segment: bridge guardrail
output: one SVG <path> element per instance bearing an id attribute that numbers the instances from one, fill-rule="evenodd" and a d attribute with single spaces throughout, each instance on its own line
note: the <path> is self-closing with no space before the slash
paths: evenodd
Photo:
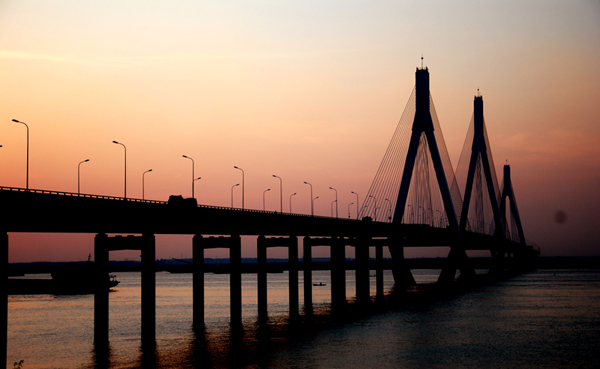
<path id="1" fill-rule="evenodd" d="M 27 192 L 33 193 L 54 195 L 72 197 L 102 199 L 118 201 L 125 201 L 130 202 L 155 204 L 168 205 L 168 201 L 139 199 L 135 198 L 128 198 L 113 196 L 88 194 L 76 193 L 61 191 L 19 188 L 13 187 L 0 186 L 0 191 Z M 344 221 L 354 221 L 358 222 L 360 220 L 341 218 L 333 218 L 325 216 L 317 216 L 305 214 L 293 213 L 282 213 L 274 211 L 266 211 L 254 209 L 245 209 L 229 207 L 208 205 L 198 204 L 197 207 L 207 209 L 224 210 L 256 213 L 280 215 L 285 215 L 297 217 L 331 219 L 338 219 Z"/>

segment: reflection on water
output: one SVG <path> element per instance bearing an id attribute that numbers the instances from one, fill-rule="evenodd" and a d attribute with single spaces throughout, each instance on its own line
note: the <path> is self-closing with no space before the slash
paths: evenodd
<path id="1" fill-rule="evenodd" d="M 110 294 L 110 343 L 108 347 L 94 347 L 93 342 L 93 296 L 10 296 L 9 301 L 8 363 L 24 359 L 24 368 L 156 368 L 259 367 L 301 368 L 361 368 L 368 367 L 393 368 L 440 368 L 444 367 L 483 368 L 511 367 L 528 368 L 583 368 L 596 366 L 594 355 L 600 335 L 600 271 L 564 271 L 536 271 L 453 296 L 430 301 L 412 302 L 404 300 L 382 306 L 374 304 L 368 313 L 353 310 L 350 304 L 347 315 L 330 309 L 330 287 L 313 287 L 314 314 L 291 320 L 288 315 L 287 294 L 287 274 L 269 274 L 269 317 L 257 317 L 256 275 L 243 275 L 243 326 L 235 329 L 229 325 L 229 279 L 227 275 L 206 274 L 206 317 L 204 327 L 192 327 L 191 274 L 157 273 L 156 345 L 140 346 L 140 273 L 118 273 L 120 284 L 115 292 Z M 415 271 L 415 277 L 420 283 L 436 281 L 438 271 Z M 329 272 L 313 272 L 313 281 L 330 285 Z M 355 295 L 353 272 L 347 272 L 347 297 Z M 392 276 L 386 273 L 386 289 L 392 288 Z M 299 286 L 301 303 L 303 288 Z"/>

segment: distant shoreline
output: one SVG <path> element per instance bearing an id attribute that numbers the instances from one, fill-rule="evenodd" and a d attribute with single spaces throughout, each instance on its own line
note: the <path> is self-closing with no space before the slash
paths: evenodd
<path id="1" fill-rule="evenodd" d="M 600 257 L 539 257 L 536 261 L 533 269 L 600 269 Z M 28 274 L 50 273 L 57 268 L 87 264 L 87 261 L 78 261 L 74 262 L 43 262 L 9 263 L 8 276 L 14 276 Z M 156 261 L 157 271 L 176 271 L 190 267 L 193 259 L 160 259 Z M 440 269 L 446 258 L 417 258 L 406 260 L 411 269 Z M 140 271 L 140 261 L 110 261 L 110 272 L 127 271 Z M 229 265 L 229 259 L 225 258 L 213 259 L 205 258 L 206 272 L 210 272 L 217 268 Z M 329 270 L 329 258 L 314 258 L 312 262 L 314 270 Z M 472 258 L 475 269 L 486 269 L 492 259 L 488 258 Z M 268 259 L 269 266 L 278 266 L 281 270 L 287 269 L 287 259 Z M 256 265 L 256 258 L 244 258 L 241 263 L 246 266 Z M 350 270 L 354 269 L 354 259 L 346 259 L 346 267 Z M 384 269 L 391 269 L 391 259 L 384 259 Z M 371 259 L 371 266 L 374 267 L 374 259 Z M 300 267 L 302 267 L 302 259 L 300 259 Z"/>

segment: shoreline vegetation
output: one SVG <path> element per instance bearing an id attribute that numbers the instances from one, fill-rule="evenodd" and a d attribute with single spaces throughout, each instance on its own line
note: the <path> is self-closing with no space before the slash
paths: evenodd
<path id="1" fill-rule="evenodd" d="M 532 269 L 600 269 L 600 257 L 538 257 Z M 59 268 L 72 267 L 87 264 L 87 261 L 60 262 L 45 262 L 8 263 L 8 276 L 21 276 L 25 274 L 38 274 L 51 273 Z M 156 271 L 164 271 L 176 273 L 191 272 L 192 264 L 192 259 L 157 259 L 156 264 Z M 413 258 L 415 259 L 405 259 L 410 269 L 441 269 L 446 258 Z M 205 258 L 205 272 L 222 273 L 228 273 L 229 258 Z M 141 266 L 140 261 L 132 260 L 110 261 L 109 267 L 111 272 L 139 271 Z M 269 273 L 282 272 L 287 269 L 288 259 L 268 259 Z M 330 270 L 329 258 L 313 258 L 312 263 L 312 270 Z M 242 258 L 242 267 L 245 272 L 251 273 L 255 272 L 257 262 L 256 258 Z M 476 269 L 488 269 L 491 258 L 472 258 L 471 261 Z M 354 270 L 354 259 L 346 259 L 346 269 Z M 391 259 L 384 259 L 384 269 L 391 269 Z M 371 267 L 375 268 L 375 259 L 370 259 Z M 301 257 L 298 262 L 301 270 L 303 265 L 303 261 Z"/>

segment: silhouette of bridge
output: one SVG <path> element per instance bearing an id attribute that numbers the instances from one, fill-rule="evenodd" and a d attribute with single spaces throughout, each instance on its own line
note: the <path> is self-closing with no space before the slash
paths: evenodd
<path id="1" fill-rule="evenodd" d="M 230 252 L 230 312 L 232 325 L 242 324 L 241 236 L 257 236 L 258 314 L 267 313 L 267 247 L 284 247 L 289 249 L 289 284 L 290 316 L 299 315 L 299 238 L 302 237 L 304 312 L 310 312 L 312 305 L 312 246 L 329 246 L 331 255 L 331 305 L 342 304 L 346 301 L 345 274 L 345 246 L 355 247 L 356 301 L 363 302 L 371 301 L 370 268 L 376 271 L 376 297 L 383 297 L 383 248 L 388 247 L 392 260 L 392 270 L 396 287 L 408 287 L 416 283 L 404 258 L 405 247 L 451 247 L 437 283 L 452 283 L 459 269 L 461 278 L 474 277 L 475 273 L 466 252 L 470 250 L 489 250 L 493 261 L 492 272 L 504 270 L 508 265 L 527 265 L 540 252 L 526 242 L 511 182 L 510 166 L 504 166 L 503 184 L 499 187 L 483 117 L 483 99 L 479 95 L 474 98 L 474 112 L 461 158 L 455 172 L 449 160 L 429 90 L 429 72 L 426 67 L 416 70 L 416 85 L 368 193 L 361 207 L 359 220 L 200 205 L 193 199 L 172 198 L 168 202 L 29 189 L 0 187 L 0 202 L 3 206 L 0 226 L 1 264 L 6 268 L 8 264 L 9 232 L 95 233 L 94 258 L 96 291 L 94 295 L 94 345 L 108 344 L 108 292 L 105 286 L 110 250 L 141 250 L 142 268 L 142 341 L 155 342 L 155 234 L 193 234 L 193 325 L 202 327 L 204 316 L 204 249 L 227 248 Z M 375 248 L 375 264 L 371 265 L 369 253 L 371 247 Z M 7 304 L 1 304 L 3 316 L 7 317 Z M 135 236 L 108 236 L 108 234 L 139 234 Z M 2 284 L 2 295 L 7 296 L 6 284 Z"/>

